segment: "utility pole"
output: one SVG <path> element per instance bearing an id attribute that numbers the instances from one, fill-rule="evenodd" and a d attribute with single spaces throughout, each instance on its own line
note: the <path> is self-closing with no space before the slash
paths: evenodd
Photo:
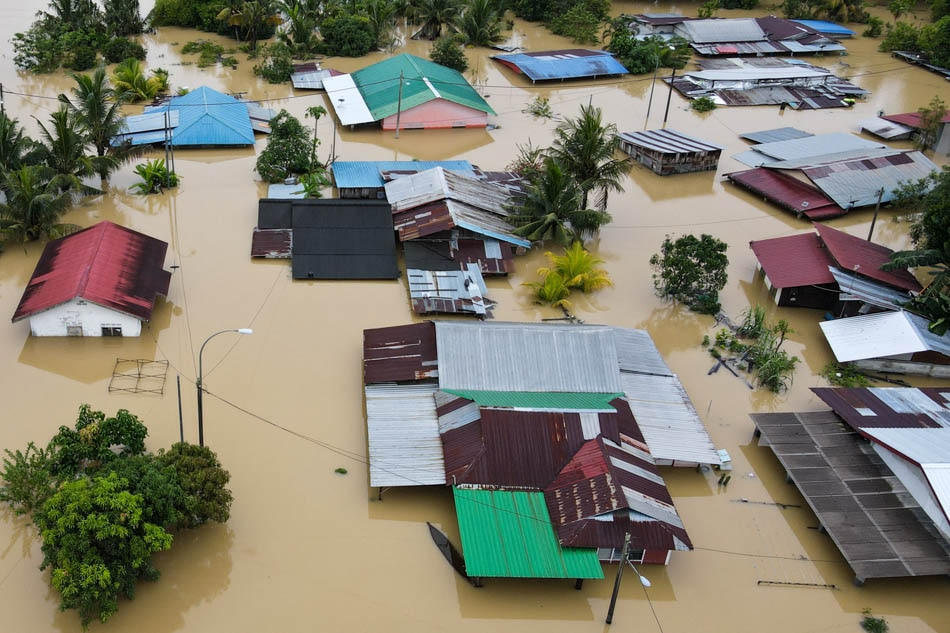
<path id="1" fill-rule="evenodd" d="M 672 73 L 670 79 L 668 95 L 664 116 L 663 122 L 664 128 L 667 123 L 673 88 L 673 83 L 675 79 L 675 73 L 676 69 L 675 66 L 672 69 Z"/>
<path id="2" fill-rule="evenodd" d="M 627 557 L 631 536 L 628 531 L 625 535 L 619 566 L 605 622 L 609 625 L 612 621 L 616 602 L 618 595 L 622 576 L 624 568 L 627 562 Z"/>
<path id="3" fill-rule="evenodd" d="M 872 220 L 867 239 L 870 243 L 873 233 L 877 219 L 884 192 L 883 186 L 878 192 L 878 196 Z"/>
<path id="4" fill-rule="evenodd" d="M 399 79 L 398 95 L 397 104 L 397 114 L 396 123 L 395 138 L 399 139 L 399 133 L 401 113 L 401 104 L 403 85 L 403 81 L 404 77 L 403 72 L 401 69 Z"/>

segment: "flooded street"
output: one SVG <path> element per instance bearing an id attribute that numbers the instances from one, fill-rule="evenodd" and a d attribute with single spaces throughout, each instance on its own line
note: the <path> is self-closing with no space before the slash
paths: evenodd
<path id="1" fill-rule="evenodd" d="M 170 243 L 165 269 L 174 270 L 168 295 L 139 339 L 33 339 L 27 321 L 0 324 L 0 449 L 47 442 L 60 425 L 73 425 L 81 402 L 111 414 L 126 407 L 149 427 L 148 449 L 167 447 L 180 437 L 176 378 L 180 376 L 185 438 L 197 443 L 195 388 L 198 348 L 211 333 L 230 328 L 253 327 L 253 336 L 221 335 L 204 352 L 205 439 L 230 472 L 234 503 L 230 522 L 181 534 L 157 562 L 162 578 L 142 585 L 106 626 L 93 622 L 90 631 L 169 632 L 315 631 L 561 633 L 602 632 L 616 567 L 605 567 L 606 580 L 585 582 L 580 592 L 568 581 L 490 580 L 478 590 L 456 575 L 433 545 L 425 523 L 439 524 L 455 543 L 460 540 L 449 488 L 390 489 L 380 502 L 368 484 L 361 370 L 362 329 L 412 322 L 405 280 L 361 282 L 293 281 L 287 260 L 252 261 L 249 254 L 258 201 L 267 191 L 252 169 L 265 140 L 260 136 L 255 149 L 175 151 L 175 164 L 183 183 L 173 193 L 144 197 L 128 192 L 137 179 L 130 164 L 114 175 L 104 195 L 87 198 L 64 219 L 85 226 L 107 219 Z M 662 469 L 696 551 L 674 553 L 668 567 L 644 567 L 653 587 L 644 590 L 631 573 L 625 577 L 611 629 L 632 632 L 832 633 L 858 631 L 863 608 L 887 619 L 895 633 L 950 632 L 950 583 L 944 578 L 871 581 L 862 588 L 853 587 L 851 571 L 794 488 L 786 484 L 776 458 L 753 442 L 749 412 L 825 409 L 808 387 L 827 384 L 817 374 L 833 357 L 818 327 L 819 311 L 775 308 L 755 273 L 749 241 L 807 231 L 809 225 L 725 181 L 722 174 L 745 168 L 731 157 L 748 146 L 738 134 L 791 125 L 811 132 L 858 131 L 857 123 L 881 111 L 913 112 L 937 94 L 950 103 L 950 82 L 875 51 L 878 41 L 859 37 L 845 42 L 850 55 L 815 60 L 872 92 L 851 109 L 779 112 L 777 107 L 723 108 L 697 115 L 674 93 L 667 126 L 727 148 L 716 172 L 660 177 L 640 166 L 632 166 L 623 194 L 610 194 L 612 222 L 590 246 L 603 260 L 616 286 L 585 297 L 575 295 L 572 311 L 586 322 L 646 329 L 686 388 L 717 447 L 729 450 L 735 470 L 727 490 L 717 486 L 717 475 L 686 469 Z M 549 146 L 556 121 L 534 119 L 522 110 L 539 94 L 561 118 L 577 116 L 580 104 L 593 103 L 623 132 L 644 129 L 651 76 L 534 86 L 491 60 L 487 49 L 472 49 L 467 75 L 497 112 L 497 129 L 392 132 L 335 130 L 331 115 L 319 121 L 320 155 L 346 160 L 465 159 L 487 170 L 500 170 L 516 156 L 518 145 Z M 729 283 L 722 294 L 723 310 L 736 318 L 753 303 L 769 307 L 770 320 L 787 319 L 794 330 L 785 348 L 803 360 L 787 393 L 753 391 L 726 371 L 707 376 L 712 360 L 699 341 L 715 334 L 714 320 L 663 302 L 653 293 L 648 262 L 665 235 L 710 233 L 729 243 Z M 13 632 L 80 631 L 78 614 L 58 612 L 59 597 L 41 571 L 40 541 L 32 524 L 9 514 L 0 515 L 0 630 Z M 145 38 L 148 68 L 167 68 L 173 88 L 206 86 L 286 109 L 303 121 L 307 107 L 326 104 L 324 95 L 259 81 L 241 52 L 239 69 L 199 68 L 179 50 L 188 41 L 212 35 L 165 28 Z M 5 109 L 32 133 L 57 107 L 56 96 L 73 85 L 64 75 L 20 75 L 13 66 L 10 36 L 26 28 L 47 0 L 28 0 L 0 6 L 0 71 Z M 488 282 L 496 320 L 537 322 L 561 312 L 534 304 L 526 287 L 546 258 L 538 249 L 517 260 L 517 273 Z M 44 245 L 9 245 L 0 256 L 0 317 L 12 316 Z M 116 359 L 164 360 L 169 365 L 162 395 L 109 392 Z M 511 41 L 532 51 L 576 46 L 536 25 L 516 20 Z M 885 209 L 875 228 L 875 240 L 896 249 L 908 246 L 907 224 Z M 865 238 L 873 213 L 862 209 L 828 224 Z M 695 5 L 614 3 L 614 13 L 695 11 Z M 387 56 L 379 53 L 360 59 L 326 59 L 323 66 L 351 72 Z M 658 80 L 648 127 L 660 127 L 668 91 Z M 409 42 L 403 49 L 427 58 L 428 42 Z M 751 14 L 721 10 L 720 18 Z"/>

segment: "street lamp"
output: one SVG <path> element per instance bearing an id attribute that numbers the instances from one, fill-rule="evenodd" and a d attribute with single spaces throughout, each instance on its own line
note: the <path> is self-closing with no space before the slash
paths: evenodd
<path id="1" fill-rule="evenodd" d="M 221 334 L 232 332 L 244 335 L 249 335 L 253 333 L 253 330 L 249 328 L 240 328 L 238 329 L 227 329 L 216 332 L 206 338 L 199 349 L 199 357 L 198 374 L 196 383 L 197 395 L 198 419 L 199 446 L 204 447 L 203 436 L 203 375 L 202 362 L 203 352 L 205 347 L 211 339 Z"/>
<path id="2" fill-rule="evenodd" d="M 657 77 L 660 60 L 659 55 L 659 47 L 657 46 L 655 50 L 656 60 L 652 81 L 649 101 L 648 103 L 648 107 L 644 124 L 644 128 L 647 127 L 651 109 L 655 88 L 655 84 Z M 673 45 L 668 45 L 668 48 L 671 52 L 676 50 Z"/>

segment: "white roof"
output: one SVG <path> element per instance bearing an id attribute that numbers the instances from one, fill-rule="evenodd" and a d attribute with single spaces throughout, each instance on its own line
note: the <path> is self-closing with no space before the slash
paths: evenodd
<path id="1" fill-rule="evenodd" d="M 950 355 L 950 335 L 937 336 L 929 332 L 926 319 L 903 311 L 883 312 L 822 322 L 819 324 L 838 362 L 845 362 L 877 358 L 883 358 L 925 351 L 933 351 Z"/>
<path id="2" fill-rule="evenodd" d="M 686 38 L 693 43 L 727 43 L 749 41 L 766 41 L 766 35 L 757 22 L 752 18 L 736 18 L 734 19 L 714 19 L 692 20 L 685 21 L 677 25 L 677 30 L 683 32 Z"/>
<path id="3" fill-rule="evenodd" d="M 414 384 L 408 385 L 374 384 L 365 386 L 366 409 L 370 471 L 370 485 L 374 487 L 434 485 L 446 484 L 443 449 L 440 435 L 434 395 L 438 387 L 433 384 Z"/>
<path id="4" fill-rule="evenodd" d="M 706 70 L 685 73 L 686 77 L 702 79 L 710 81 L 730 81 L 765 80 L 828 77 L 829 73 L 827 70 L 803 67 L 774 67 L 760 68 L 754 67 L 752 68 L 720 69 Z"/>
<path id="5" fill-rule="evenodd" d="M 354 125 L 373 122 L 375 119 L 350 74 L 345 74 L 334 77 L 328 77 L 323 80 L 323 86 L 327 94 L 328 98 L 342 125 Z"/>
<path id="6" fill-rule="evenodd" d="M 863 427 L 860 431 L 888 448 L 920 466 L 929 465 L 950 467 L 950 428 L 925 428 Z"/>

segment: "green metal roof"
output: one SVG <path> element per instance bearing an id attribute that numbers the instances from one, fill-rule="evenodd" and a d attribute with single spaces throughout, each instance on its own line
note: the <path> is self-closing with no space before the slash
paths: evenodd
<path id="1" fill-rule="evenodd" d="M 444 389 L 445 392 L 474 401 L 481 406 L 521 408 L 530 409 L 548 409 L 564 411 L 577 410 L 599 410 L 614 411 L 613 407 L 609 403 L 613 400 L 624 396 L 624 393 L 584 393 L 562 392 L 520 392 Z"/>
<path id="2" fill-rule="evenodd" d="M 375 120 L 379 120 L 397 113 L 400 108 L 404 111 L 440 97 L 453 102 L 490 114 L 496 113 L 459 72 L 436 63 L 410 54 L 403 53 L 369 66 L 351 74 L 353 80 Z M 403 78 L 402 92 L 400 105 L 399 82 L 400 72 Z"/>
<path id="3" fill-rule="evenodd" d="M 597 550 L 592 548 L 561 548 L 551 524 L 543 493 L 505 490 L 486 490 L 455 487 L 454 495 L 467 574 L 476 577 L 561 578 L 603 578 L 603 571 L 597 556 Z"/>

